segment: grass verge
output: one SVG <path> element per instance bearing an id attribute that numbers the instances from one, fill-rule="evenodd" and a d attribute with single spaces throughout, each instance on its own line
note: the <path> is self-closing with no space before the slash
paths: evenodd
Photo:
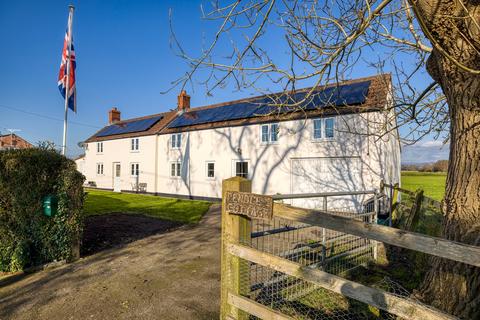
<path id="1" fill-rule="evenodd" d="M 135 214 L 140 214 L 151 217 L 187 223 L 197 223 L 207 211 L 211 203 L 206 201 L 182 200 L 183 199 L 165 198 L 156 196 L 140 194 L 121 193 L 92 189 L 85 189 L 88 194 L 86 197 L 84 205 L 84 216 L 101 215 L 117 212 Z"/>

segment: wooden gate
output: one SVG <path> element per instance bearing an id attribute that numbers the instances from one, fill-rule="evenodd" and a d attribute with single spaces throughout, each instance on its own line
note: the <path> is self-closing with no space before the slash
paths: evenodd
<path id="1" fill-rule="evenodd" d="M 312 307 L 299 309 L 298 298 L 304 305 L 308 305 L 313 291 L 317 300 L 332 294 L 349 299 L 392 315 L 407 319 L 455 319 L 455 318 L 407 297 L 402 297 L 392 293 L 358 283 L 328 272 L 322 265 L 304 263 L 314 251 L 315 245 L 311 244 L 308 255 L 295 255 L 295 260 L 289 255 L 279 255 L 272 251 L 257 247 L 252 239 L 252 223 L 267 222 L 279 219 L 301 224 L 299 228 L 324 228 L 376 242 L 380 242 L 429 254 L 480 267 L 480 247 L 467 245 L 383 226 L 368 221 L 333 215 L 327 211 L 298 208 L 275 202 L 272 197 L 251 194 L 251 181 L 239 177 L 223 180 L 222 202 L 221 319 L 249 319 L 253 316 L 262 319 L 352 319 L 358 319 L 345 312 L 341 316 L 329 314 L 329 310 L 319 311 Z M 303 248 L 289 248 L 294 252 L 299 252 Z M 257 285 L 261 276 L 260 286 Z M 272 246 L 278 245 L 272 242 Z"/>

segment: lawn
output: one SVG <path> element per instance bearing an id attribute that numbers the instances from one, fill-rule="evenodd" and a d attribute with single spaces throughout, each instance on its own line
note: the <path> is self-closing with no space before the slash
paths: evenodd
<path id="1" fill-rule="evenodd" d="M 426 172 L 406 171 L 402 171 L 402 188 L 414 191 L 421 187 L 424 191 L 424 195 L 432 198 L 436 200 L 441 201 L 444 195 L 445 189 L 446 177 L 446 173 L 442 172 Z"/>
<path id="2" fill-rule="evenodd" d="M 121 193 L 92 189 L 86 189 L 87 194 L 84 205 L 84 212 L 86 216 L 101 215 L 111 213 L 124 213 L 141 214 L 147 216 L 186 223 L 197 223 L 207 211 L 211 203 L 203 201 L 184 200 L 171 198 L 165 198 L 156 196 L 139 194 Z"/>

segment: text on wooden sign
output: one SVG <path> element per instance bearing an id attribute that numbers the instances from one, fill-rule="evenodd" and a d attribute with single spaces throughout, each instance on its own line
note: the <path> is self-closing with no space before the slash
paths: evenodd
<path id="1" fill-rule="evenodd" d="M 226 202 L 225 200 L 226 212 L 229 214 L 234 214 L 247 216 L 251 218 L 261 219 L 265 219 L 269 220 L 273 218 L 273 201 L 272 197 L 268 196 L 249 193 L 243 192 L 236 192 L 230 191 L 226 193 Z"/>

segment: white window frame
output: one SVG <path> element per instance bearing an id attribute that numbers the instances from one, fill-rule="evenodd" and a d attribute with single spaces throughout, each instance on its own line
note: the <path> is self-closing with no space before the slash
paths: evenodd
<path id="1" fill-rule="evenodd" d="M 173 149 L 180 149 L 182 144 L 182 133 L 175 133 L 171 135 L 170 142 L 170 148 Z"/>
<path id="2" fill-rule="evenodd" d="M 97 154 L 103 154 L 103 142 L 97 142 Z"/>
<path id="3" fill-rule="evenodd" d="M 330 141 L 335 139 L 336 135 L 336 118 L 334 117 L 327 117 L 323 118 L 318 118 L 312 119 L 311 138 L 312 141 Z M 327 120 L 332 120 L 333 122 L 333 137 L 327 137 L 326 132 L 327 134 L 326 124 Z M 322 135 L 318 138 L 315 137 L 315 121 L 320 121 L 320 133 Z"/>
<path id="4" fill-rule="evenodd" d="M 251 177 L 251 167 L 250 160 L 246 159 L 236 159 L 232 161 L 232 176 L 237 176 L 236 168 L 236 164 L 239 162 L 246 162 L 248 167 L 248 170 L 246 179 L 250 179 Z"/>
<path id="5" fill-rule="evenodd" d="M 103 177 L 104 173 L 104 164 L 102 163 L 96 163 L 96 175 L 102 175 Z"/>
<path id="6" fill-rule="evenodd" d="M 266 124 L 261 124 L 260 127 L 259 132 L 260 138 L 260 142 L 262 145 L 273 144 L 278 144 L 279 142 L 279 124 L 277 123 L 270 123 Z M 273 127 L 276 126 L 276 131 L 277 131 L 276 135 L 276 139 L 274 142 L 272 139 L 272 131 L 273 133 L 272 127 Z M 264 130 L 265 126 L 267 128 L 267 132 L 266 133 L 267 137 L 267 141 L 264 141 Z"/>
<path id="7" fill-rule="evenodd" d="M 139 138 L 132 138 L 130 144 L 130 151 L 133 152 L 139 152 Z"/>
<path id="8" fill-rule="evenodd" d="M 170 163 L 169 170 L 169 174 L 171 178 L 181 178 L 181 172 L 182 166 L 181 161 L 171 161 Z M 174 173 L 172 176 L 172 165 L 176 166 L 175 167 L 174 169 Z"/>
<path id="9" fill-rule="evenodd" d="M 206 179 L 213 180 L 216 178 L 216 168 L 215 161 L 206 161 L 205 166 L 205 173 Z M 208 172 L 209 174 L 209 164 L 213 164 L 213 177 L 209 177 Z"/>
<path id="10" fill-rule="evenodd" d="M 131 177 L 138 177 L 140 172 L 139 167 L 139 163 L 131 163 L 130 166 L 130 173 Z"/>

